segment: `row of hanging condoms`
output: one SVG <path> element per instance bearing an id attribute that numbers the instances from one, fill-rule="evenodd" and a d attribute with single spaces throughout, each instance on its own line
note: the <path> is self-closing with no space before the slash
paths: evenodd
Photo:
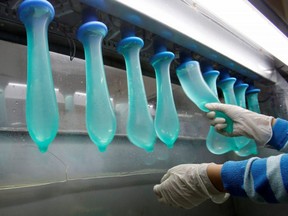
<path id="1" fill-rule="evenodd" d="M 151 59 L 151 63 L 155 70 L 157 86 L 157 107 L 154 121 L 149 111 L 143 82 L 139 56 L 140 51 L 144 44 L 142 38 L 136 37 L 132 29 L 126 29 L 122 34 L 122 39 L 117 46 L 117 51 L 124 56 L 127 74 L 129 110 L 126 129 L 129 140 L 135 145 L 148 151 L 153 151 L 153 147 L 156 141 L 156 136 L 171 149 L 179 134 L 179 121 L 173 98 L 169 73 L 171 63 L 174 58 L 174 54 L 166 50 L 165 46 L 158 42 L 155 47 L 155 54 Z M 32 139 L 38 145 L 40 152 L 46 152 L 49 144 L 53 141 L 58 131 L 59 119 L 58 108 L 53 83 L 48 44 L 48 26 L 54 16 L 53 6 L 47 0 L 24 0 L 18 8 L 19 19 L 24 23 L 27 34 L 27 48 L 28 52 L 27 61 L 27 84 L 26 107 L 26 119 L 28 131 Z M 102 41 L 108 31 L 106 25 L 98 21 L 96 15 L 87 9 L 82 25 L 78 28 L 77 38 L 83 44 L 86 63 L 86 127 L 90 138 L 97 146 L 100 152 L 105 151 L 109 143 L 113 140 L 116 130 L 116 118 L 111 104 L 105 76 L 101 47 Z M 217 85 L 223 92 L 225 102 L 246 108 L 246 98 L 249 110 L 259 112 L 258 95 L 259 90 L 245 84 L 235 78 L 229 77 L 228 73 L 219 72 L 210 67 L 206 67 L 202 75 L 198 61 L 193 61 L 190 56 L 184 54 L 180 56 L 181 64 L 177 67 L 176 72 L 184 92 L 202 111 L 207 112 L 206 103 L 215 102 L 220 102 L 217 93 Z M 245 156 L 257 153 L 256 145 L 254 141 L 244 137 L 230 138 L 219 135 L 211 125 L 206 142 L 209 151 L 215 154 L 221 154 L 231 151 L 235 152 L 240 156 Z M 216 116 L 224 117 L 228 124 L 227 133 L 233 129 L 233 122 L 222 113 L 216 113 Z M 220 73 L 220 81 L 215 82 Z"/>

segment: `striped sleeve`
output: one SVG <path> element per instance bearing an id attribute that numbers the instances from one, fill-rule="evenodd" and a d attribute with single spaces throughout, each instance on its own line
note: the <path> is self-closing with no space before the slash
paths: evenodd
<path id="1" fill-rule="evenodd" d="M 271 203 L 277 203 L 288 202 L 288 154 L 280 154 L 282 155 L 268 157 L 263 159 L 256 157 L 250 158 L 249 160 L 239 161 L 229 161 L 223 164 L 221 175 L 224 187 L 231 195 L 237 196 L 248 197 L 255 201 Z M 273 135 L 268 144 L 269 145 L 278 150 L 284 152 L 288 152 L 288 121 L 282 119 L 278 119 L 273 127 Z"/>
<path id="2" fill-rule="evenodd" d="M 288 154 L 281 154 L 283 155 L 273 156 L 266 158 L 261 159 L 256 157 L 249 159 L 250 160 L 235 162 L 231 161 L 224 163 L 221 173 L 223 183 L 224 187 L 231 195 L 238 196 L 247 196 L 253 200 L 260 202 L 275 203 L 288 202 L 288 170 L 284 167 L 288 167 Z M 235 176 L 239 177 L 235 181 Z"/>
<path id="3" fill-rule="evenodd" d="M 276 122 L 272 129 L 273 133 L 272 137 L 268 143 L 266 145 L 270 146 L 282 152 L 288 152 L 288 121 L 283 119 L 277 118 Z"/>

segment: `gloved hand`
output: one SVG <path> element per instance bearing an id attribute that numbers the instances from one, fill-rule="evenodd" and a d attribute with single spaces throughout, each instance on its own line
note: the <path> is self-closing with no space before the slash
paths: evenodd
<path id="1" fill-rule="evenodd" d="M 245 136 L 254 139 L 258 145 L 264 145 L 268 143 L 272 136 L 272 123 L 273 117 L 260 114 L 250 111 L 239 106 L 225 104 L 219 103 L 209 103 L 205 105 L 211 112 L 207 112 L 207 116 L 211 121 L 211 125 L 213 125 L 218 132 L 226 136 Z M 224 118 L 215 118 L 215 111 L 220 111 L 224 113 L 233 120 L 233 133 L 228 133 L 223 130 L 227 125 Z"/>
<path id="2" fill-rule="evenodd" d="M 207 174 L 207 168 L 210 163 L 204 163 L 202 164 L 185 164 L 176 166 L 168 170 L 161 180 L 161 184 L 154 186 L 154 191 L 158 198 L 158 201 L 162 203 L 168 204 L 174 207 L 181 207 L 187 209 L 197 206 L 206 200 L 210 198 L 213 202 L 218 203 L 222 203 L 230 197 L 228 193 L 219 192 L 212 184 Z"/>

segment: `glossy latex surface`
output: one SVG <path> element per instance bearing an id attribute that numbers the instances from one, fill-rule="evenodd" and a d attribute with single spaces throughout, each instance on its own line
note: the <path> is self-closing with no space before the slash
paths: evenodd
<path id="1" fill-rule="evenodd" d="M 155 116 L 154 125 L 156 133 L 160 140 L 166 144 L 168 148 L 172 148 L 176 139 L 177 139 L 179 132 L 179 122 L 178 115 L 176 110 L 172 93 L 170 77 L 170 70 L 169 72 L 171 62 L 174 58 L 174 54 L 170 52 L 164 51 L 166 52 L 161 52 L 153 56 L 151 60 L 151 63 L 155 70 L 156 75 L 157 91 L 157 101 L 156 112 Z"/>
<path id="2" fill-rule="evenodd" d="M 145 92 L 139 56 L 140 49 L 144 46 L 143 40 L 137 37 L 127 37 L 120 41 L 117 47 L 118 52 L 124 56 L 126 66 L 127 76 L 128 90 L 129 110 L 127 124 L 127 135 L 130 141 L 137 146 L 146 150 L 147 151 L 153 151 L 155 140 L 156 142 L 156 134 L 152 117 L 148 109 L 148 105 Z"/>
<path id="3" fill-rule="evenodd" d="M 246 109 L 246 101 L 245 94 L 248 87 L 248 84 L 243 84 L 245 83 L 238 85 L 234 86 L 234 91 L 237 105 L 242 107 Z"/>
<path id="4" fill-rule="evenodd" d="M 246 97 L 247 101 L 248 109 L 254 112 L 261 113 L 260 110 L 260 108 L 258 98 L 258 93 L 250 93 L 252 94 L 247 94 Z"/>
<path id="5" fill-rule="evenodd" d="M 107 33 L 107 27 L 103 23 L 96 21 L 91 21 L 80 26 L 77 37 L 82 43 L 84 47 L 86 64 L 86 127 L 90 138 L 96 145 L 101 152 L 105 151 L 109 143 L 113 140 L 116 129 L 116 119 L 113 108 L 111 103 L 106 81 L 101 46 L 103 39 Z"/>
<path id="6" fill-rule="evenodd" d="M 237 103 L 234 90 L 234 85 L 237 79 L 230 77 L 223 80 L 221 80 L 217 83 L 218 87 L 222 90 L 224 97 L 225 103 L 228 104 L 237 105 Z M 241 136 L 237 137 L 234 137 L 235 143 L 238 149 L 238 150 L 242 148 L 250 142 L 250 138 L 249 140 L 248 138 Z"/>
<path id="7" fill-rule="evenodd" d="M 223 154 L 227 152 L 232 151 L 236 149 L 234 138 L 227 137 L 217 132 L 213 126 L 210 126 L 210 128 L 208 134 L 206 138 L 206 145 L 208 149 L 211 153 L 218 154 Z M 219 72 L 215 70 L 212 70 L 207 72 L 203 73 L 203 77 L 205 81 L 210 88 L 213 92 L 216 97 L 218 97 L 216 81 L 218 76 L 219 76 Z"/>
<path id="8" fill-rule="evenodd" d="M 189 62 L 182 63 L 176 70 L 177 75 L 183 89 L 185 93 L 191 101 L 192 100 L 198 107 L 198 108 L 205 112 L 209 112 L 209 111 L 205 106 L 206 103 L 218 103 L 220 102 L 206 83 L 202 76 L 199 65 L 200 64 L 196 61 L 187 61 Z M 220 117 L 225 118 L 228 125 L 226 128 L 226 132 L 231 132 L 233 129 L 233 123 L 231 119 L 227 117 L 224 113 L 218 112 L 216 112 L 216 117 Z"/>
<path id="9" fill-rule="evenodd" d="M 51 143 L 56 136 L 59 124 L 59 120 L 58 107 L 55 94 L 50 61 L 47 33 L 48 26 L 54 16 L 54 10 L 51 4 L 48 1 L 34 0 L 24 1 L 18 9 L 19 17 L 25 26 L 27 35 L 27 47 L 28 51 L 27 60 L 27 85 L 26 108 L 26 119 L 28 131 L 32 139 L 38 145 L 40 152 L 46 152 L 50 143 Z"/>
<path id="10" fill-rule="evenodd" d="M 237 105 L 242 107 L 246 109 L 246 100 L 245 95 L 247 87 L 248 89 L 248 84 L 241 84 L 234 87 L 235 97 L 236 97 Z M 252 154 L 257 154 L 257 146 L 254 140 L 250 139 L 247 145 L 235 152 L 238 156 L 248 156 Z"/>

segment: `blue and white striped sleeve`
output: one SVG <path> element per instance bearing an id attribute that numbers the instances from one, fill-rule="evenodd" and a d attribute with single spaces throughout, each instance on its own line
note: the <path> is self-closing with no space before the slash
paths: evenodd
<path id="1" fill-rule="evenodd" d="M 268 143 L 266 145 L 270 146 L 282 152 L 288 152 L 288 121 L 283 119 L 277 118 L 276 122 L 272 128 L 273 133 L 272 137 Z"/>
<path id="2" fill-rule="evenodd" d="M 288 154 L 280 154 L 282 155 L 268 157 L 263 159 L 255 157 L 242 161 L 229 161 L 224 164 L 221 171 L 221 174 L 224 187 L 231 195 L 237 196 L 248 197 L 255 201 L 271 203 L 277 203 L 288 202 Z M 277 119 L 276 123 L 273 127 L 273 136 L 268 144 L 281 151 L 287 151 L 288 146 L 288 121 Z"/>

